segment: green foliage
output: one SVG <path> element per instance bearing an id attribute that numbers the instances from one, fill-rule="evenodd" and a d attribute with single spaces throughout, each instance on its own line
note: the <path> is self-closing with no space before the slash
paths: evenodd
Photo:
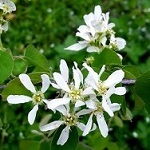
<path id="1" fill-rule="evenodd" d="M 138 78 L 137 78 L 135 86 L 135 90 L 138 96 L 144 101 L 145 105 L 145 108 L 146 106 L 148 112 L 150 113 L 150 96 L 149 92 L 150 86 L 150 71 L 147 71 L 147 72 L 143 74 Z"/>
<path id="2" fill-rule="evenodd" d="M 1 71 L 0 79 L 0 83 L 2 83 L 11 75 L 13 68 L 13 59 L 10 53 L 6 51 L 0 51 L 0 73 Z"/>

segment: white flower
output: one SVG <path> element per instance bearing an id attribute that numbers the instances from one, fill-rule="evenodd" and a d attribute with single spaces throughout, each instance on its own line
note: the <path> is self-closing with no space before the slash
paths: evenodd
<path id="1" fill-rule="evenodd" d="M 102 98 L 106 97 L 109 98 L 112 94 L 123 95 L 126 93 L 126 89 L 123 87 L 117 87 L 115 88 L 116 85 L 121 82 L 124 77 L 124 72 L 122 70 L 118 70 L 114 72 L 104 81 L 103 81 L 100 79 L 102 74 L 105 70 L 105 66 L 102 67 L 99 73 L 99 74 L 95 72 L 92 68 L 85 63 L 82 65 L 88 70 L 89 74 L 86 79 L 87 84 L 89 84 L 96 92 L 97 90 L 97 95 L 102 96 Z"/>
<path id="2" fill-rule="evenodd" d="M 9 13 L 13 12 L 11 11 L 16 11 L 16 6 L 15 5 L 12 1 L 8 0 L 1 0 L 0 3 L 0 9 L 2 9 L 4 14 Z"/>
<path id="3" fill-rule="evenodd" d="M 21 82 L 24 86 L 27 89 L 33 94 L 32 97 L 27 96 L 23 95 L 9 95 L 7 98 L 8 103 L 12 104 L 16 104 L 29 102 L 32 101 L 34 106 L 32 110 L 29 112 L 28 117 L 28 122 L 32 125 L 34 123 L 37 111 L 38 111 L 38 105 L 42 104 L 43 103 L 47 104 L 48 102 L 49 101 L 44 98 L 44 94 L 49 87 L 50 83 L 50 81 L 48 75 L 45 74 L 41 75 L 42 81 L 42 86 L 40 91 L 36 91 L 36 90 L 32 82 L 31 81 L 30 77 L 26 74 L 21 74 L 20 73 L 19 78 Z"/>
<path id="4" fill-rule="evenodd" d="M 84 87 L 83 82 L 83 76 L 81 72 L 77 66 L 77 64 L 75 61 L 74 64 L 75 65 L 72 69 L 73 73 L 73 81 L 71 82 L 69 82 L 69 70 L 67 65 L 65 61 L 66 60 L 61 60 L 60 67 L 60 71 L 61 73 L 54 72 L 53 75 L 55 83 L 51 83 L 53 87 L 57 88 L 55 89 L 60 89 L 64 95 L 62 98 L 57 98 L 50 101 L 49 100 L 48 107 L 49 109 L 53 109 L 52 110 L 61 105 L 63 105 L 68 104 L 71 100 L 71 103 L 75 104 L 75 107 L 79 107 L 85 105 L 84 98 L 85 97 L 91 94 L 94 94 L 90 87 Z"/>
<path id="5" fill-rule="evenodd" d="M 75 113 L 75 110 L 74 112 L 70 112 L 70 110 L 69 105 L 65 105 L 67 106 L 61 106 L 57 107 L 57 111 L 58 111 L 64 116 L 61 119 L 61 120 L 54 121 L 41 127 L 40 128 L 41 131 L 45 131 L 54 130 L 58 128 L 59 127 L 64 124 L 65 125 L 67 126 L 63 129 L 57 142 L 57 145 L 64 145 L 67 141 L 69 137 L 69 131 L 71 127 L 71 126 L 75 126 L 79 128 L 82 132 L 83 131 L 85 126 L 82 122 L 81 124 L 78 119 L 80 115 L 84 115 L 83 114 L 82 112 Z"/>
<path id="6" fill-rule="evenodd" d="M 113 111 L 114 112 L 120 109 L 120 105 L 117 103 L 111 103 L 110 101 L 109 105 L 105 100 L 102 100 L 102 102 L 99 102 L 96 98 L 92 101 L 91 105 L 91 109 L 87 110 L 88 111 L 86 112 L 91 114 L 85 127 L 82 135 L 85 136 L 91 131 L 93 123 L 93 116 L 96 116 L 96 120 L 100 131 L 103 137 L 107 137 L 108 133 L 108 127 L 103 114 L 105 110 L 110 116 L 111 117 L 115 116 L 114 115 Z"/>
<path id="7" fill-rule="evenodd" d="M 126 42 L 123 38 L 117 37 L 113 36 L 115 35 L 111 35 L 109 47 L 117 50 L 121 50 L 125 47 L 126 43 Z"/>

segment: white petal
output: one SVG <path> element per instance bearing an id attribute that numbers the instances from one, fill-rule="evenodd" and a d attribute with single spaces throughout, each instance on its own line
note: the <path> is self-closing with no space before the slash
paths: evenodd
<path id="1" fill-rule="evenodd" d="M 118 95 L 124 95 L 126 92 L 126 88 L 124 87 L 119 87 L 115 88 L 115 94 Z"/>
<path id="2" fill-rule="evenodd" d="M 30 77 L 26 74 L 21 74 L 20 73 L 19 78 L 21 82 L 25 87 L 26 88 L 33 93 L 37 92 L 36 91 L 34 86 L 32 82 L 31 81 Z"/>
<path id="3" fill-rule="evenodd" d="M 119 38 L 115 38 L 118 49 L 119 50 L 123 49 L 125 47 L 126 43 L 127 42 L 123 39 L 118 37 Z"/>
<path id="4" fill-rule="evenodd" d="M 85 128 L 85 125 L 83 123 L 77 122 L 77 126 L 82 132 Z"/>
<path id="5" fill-rule="evenodd" d="M 52 86 L 57 89 L 61 89 L 61 87 L 60 87 L 56 84 L 55 83 L 51 83 Z"/>
<path id="6" fill-rule="evenodd" d="M 100 70 L 99 75 L 99 79 L 105 70 L 105 66 L 104 64 Z"/>
<path id="7" fill-rule="evenodd" d="M 78 117 L 82 115 L 84 115 L 88 114 L 92 112 L 92 110 L 88 109 L 83 109 L 77 113 L 76 114 Z"/>
<path id="8" fill-rule="evenodd" d="M 98 125 L 101 133 L 103 137 L 107 137 L 108 133 L 108 127 L 105 120 L 103 115 L 96 114 L 98 115 L 96 117 Z"/>
<path id="9" fill-rule="evenodd" d="M 79 100 L 75 103 L 75 107 L 79 107 L 85 105 L 85 103 L 83 101 Z"/>
<path id="10" fill-rule="evenodd" d="M 89 66 L 85 63 L 83 63 L 83 65 L 89 72 L 92 76 L 96 84 L 98 84 L 99 78 L 98 74 Z"/>
<path id="11" fill-rule="evenodd" d="M 67 141 L 69 137 L 69 131 L 70 127 L 68 126 L 66 126 L 62 131 L 60 136 L 57 142 L 57 145 L 64 145 Z"/>
<path id="12" fill-rule="evenodd" d="M 92 127 L 92 122 L 93 114 L 91 114 L 87 123 L 85 127 L 84 131 L 82 135 L 85 136 L 89 133 Z"/>
<path id="13" fill-rule="evenodd" d="M 90 99 L 91 100 L 88 100 L 85 102 L 87 107 L 91 109 L 95 109 L 96 107 L 96 105 L 94 101 Z"/>
<path id="14" fill-rule="evenodd" d="M 80 85 L 80 78 L 78 73 L 76 69 L 73 68 L 73 77 L 75 85 L 75 89 L 79 89 Z"/>
<path id="15" fill-rule="evenodd" d="M 88 95 L 95 95 L 95 93 L 92 88 L 93 87 L 88 87 L 85 89 L 84 90 L 82 94 L 85 96 Z"/>
<path id="16" fill-rule="evenodd" d="M 77 31 L 76 36 L 80 37 L 86 41 L 89 42 L 90 41 L 90 37 L 89 33 L 78 32 Z"/>
<path id="17" fill-rule="evenodd" d="M 63 106 L 57 106 L 59 107 L 54 108 L 65 116 L 67 116 L 68 113 L 65 107 Z"/>
<path id="18" fill-rule="evenodd" d="M 85 33 L 91 32 L 90 31 L 89 27 L 85 25 L 81 25 L 81 27 L 80 25 L 78 29 L 76 29 L 80 32 Z"/>
<path id="19" fill-rule="evenodd" d="M 102 106 L 107 113 L 112 117 L 114 116 L 114 115 L 113 111 L 112 111 L 104 98 L 103 98 L 102 102 Z"/>
<path id="20" fill-rule="evenodd" d="M 100 22 L 102 18 L 101 13 L 102 15 L 102 11 L 100 6 L 99 5 L 95 6 L 94 13 L 94 14 L 96 18 L 96 20 L 98 20 Z"/>
<path id="21" fill-rule="evenodd" d="M 69 50 L 78 51 L 84 49 L 87 45 L 87 43 L 81 44 L 82 43 L 78 43 L 74 44 L 64 49 Z"/>
<path id="22" fill-rule="evenodd" d="M 52 74 L 54 75 L 53 76 L 55 80 L 59 87 L 61 87 L 61 89 L 67 92 L 71 92 L 70 91 L 69 87 L 67 83 L 64 79 L 62 75 L 56 72 Z"/>
<path id="23" fill-rule="evenodd" d="M 63 121 L 61 121 L 57 120 L 59 121 L 54 121 L 41 127 L 40 128 L 41 131 L 46 131 L 53 130 L 57 128 L 65 122 Z"/>
<path id="24" fill-rule="evenodd" d="M 121 106 L 120 108 L 120 104 L 116 103 L 113 103 L 109 105 L 109 106 L 113 112 L 120 110 Z"/>
<path id="25" fill-rule="evenodd" d="M 122 81 L 122 80 L 124 77 L 124 72 L 122 70 L 118 70 L 114 72 L 106 79 L 108 80 L 104 81 L 105 86 L 108 87 L 115 85 Z"/>
<path id="26" fill-rule="evenodd" d="M 25 103 L 33 100 L 32 99 L 32 98 L 27 96 L 21 95 L 9 95 L 7 98 L 8 103 L 13 104 Z"/>
<path id="27" fill-rule="evenodd" d="M 28 121 L 30 124 L 31 126 L 34 122 L 36 117 L 36 114 L 38 110 L 38 105 L 39 104 L 35 105 L 31 111 L 29 112 L 28 117 Z"/>
<path id="28" fill-rule="evenodd" d="M 61 59 L 60 64 L 60 71 L 66 82 L 68 82 L 69 76 L 69 70 L 67 64 L 65 60 Z"/>
<path id="29" fill-rule="evenodd" d="M 70 99 L 71 98 L 57 98 L 59 99 L 54 99 L 49 102 L 48 104 L 48 108 L 53 110 L 54 109 L 59 106 L 64 105 L 68 103 L 69 103 Z"/>
<path id="30" fill-rule="evenodd" d="M 84 15 L 83 17 L 85 22 L 87 26 L 91 26 L 92 19 L 93 21 L 94 19 L 94 15 L 95 14 L 91 13 L 87 15 Z"/>
<path id="31" fill-rule="evenodd" d="M 94 52 L 101 52 L 100 48 L 99 48 L 95 46 L 90 46 L 87 48 L 87 52 L 91 53 Z"/>
<path id="32" fill-rule="evenodd" d="M 47 92 L 46 91 L 49 87 L 50 83 L 51 83 L 48 75 L 44 74 L 42 76 L 41 74 L 42 81 L 42 85 L 41 92 L 43 93 Z"/>
<path id="33" fill-rule="evenodd" d="M 83 84 L 83 75 L 79 68 L 78 67 L 77 63 L 75 61 L 74 63 L 75 69 L 76 69 L 79 75 L 81 83 Z"/>

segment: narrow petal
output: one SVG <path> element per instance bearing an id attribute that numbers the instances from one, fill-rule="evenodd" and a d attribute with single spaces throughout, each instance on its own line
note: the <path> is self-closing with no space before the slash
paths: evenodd
<path id="1" fill-rule="evenodd" d="M 88 109 L 83 109 L 77 113 L 76 114 L 78 117 L 84 115 L 88 114 L 92 112 L 92 110 Z"/>
<path id="2" fill-rule="evenodd" d="M 68 126 L 66 126 L 62 131 L 59 138 L 57 142 L 57 145 L 64 145 L 67 141 L 69 137 L 69 131 L 70 127 Z"/>
<path id="3" fill-rule="evenodd" d="M 40 127 L 41 132 L 42 131 L 46 131 L 53 130 L 57 128 L 65 122 L 63 121 L 61 121 L 57 120 L 59 121 L 54 121 L 50 123 Z"/>
<path id="4" fill-rule="evenodd" d="M 95 109 L 96 107 L 96 105 L 94 101 L 90 99 L 91 100 L 88 100 L 85 102 L 87 107 L 91 109 Z"/>
<path id="5" fill-rule="evenodd" d="M 85 103 L 83 101 L 79 100 L 75 103 L 75 107 L 80 107 L 85 105 Z"/>
<path id="6" fill-rule="evenodd" d="M 85 33 L 91 32 L 90 31 L 89 27 L 85 25 L 81 25 L 81 27 L 80 25 L 78 29 L 76 29 L 80 32 Z"/>
<path id="7" fill-rule="evenodd" d="M 105 66 L 104 64 L 100 70 L 99 75 L 99 79 L 105 70 Z"/>
<path id="8" fill-rule="evenodd" d="M 97 120 L 98 125 L 101 133 L 103 137 L 107 137 L 108 133 L 108 127 L 105 120 L 103 115 L 97 114 L 96 118 Z"/>
<path id="9" fill-rule="evenodd" d="M 112 110 L 110 108 L 105 99 L 103 99 L 102 102 L 102 106 L 107 113 L 112 117 L 114 116 L 114 114 Z"/>
<path id="10" fill-rule="evenodd" d="M 38 110 L 38 105 L 39 104 L 35 105 L 31 111 L 29 112 L 28 117 L 28 121 L 30 124 L 31 126 L 34 122 L 36 117 L 36 114 Z"/>
<path id="11" fill-rule="evenodd" d="M 80 78 L 78 73 L 76 69 L 73 68 L 73 77 L 75 85 L 75 89 L 79 89 L 80 85 Z"/>
<path id="12" fill-rule="evenodd" d="M 78 43 L 74 44 L 64 49 L 69 50 L 78 51 L 83 49 L 88 45 L 86 43 L 82 44 L 81 43 Z"/>
<path id="13" fill-rule="evenodd" d="M 69 87 L 67 83 L 64 79 L 62 75 L 56 72 L 52 74 L 54 75 L 53 76 L 55 80 L 59 87 L 61 87 L 61 89 L 67 92 L 71 92 L 70 91 Z"/>
<path id="14" fill-rule="evenodd" d="M 41 74 L 42 81 L 42 85 L 41 92 L 43 93 L 47 92 L 46 91 L 49 87 L 50 83 L 51 83 L 48 75 L 44 74 L 42 76 Z"/>
<path id="15" fill-rule="evenodd" d="M 114 72 L 106 79 L 108 80 L 104 81 L 105 86 L 108 87 L 115 85 L 121 82 L 124 77 L 124 72 L 122 70 L 118 70 Z"/>
<path id="16" fill-rule="evenodd" d="M 115 94 L 118 95 L 124 95 L 126 92 L 126 88 L 124 87 L 119 87 L 115 88 Z"/>
<path id="17" fill-rule="evenodd" d="M 77 127 L 82 131 L 84 131 L 85 127 L 85 125 L 83 123 L 77 122 Z"/>
<path id="18" fill-rule="evenodd" d="M 54 99 L 49 102 L 48 104 L 48 108 L 53 110 L 54 109 L 59 106 L 64 105 L 68 103 L 69 103 L 70 99 L 71 98 L 57 98 L 59 99 Z"/>
<path id="19" fill-rule="evenodd" d="M 98 20 L 100 22 L 102 18 L 101 13 L 102 15 L 102 11 L 100 6 L 99 5 L 95 6 L 94 13 L 94 14 L 96 18 L 96 20 Z"/>
<path id="20" fill-rule="evenodd" d="M 91 114 L 87 123 L 84 130 L 82 135 L 85 136 L 89 133 L 92 127 L 92 122 L 93 114 Z"/>
<path id="21" fill-rule="evenodd" d="M 27 96 L 21 95 L 9 95 L 7 98 L 8 103 L 13 104 L 25 103 L 33 100 L 32 99 L 32 98 Z"/>
<path id="22" fill-rule="evenodd" d="M 69 70 L 67 64 L 65 60 L 61 59 L 60 64 L 60 71 L 66 82 L 68 82 L 69 76 Z"/>
<path id="23" fill-rule="evenodd" d="M 118 37 L 116 38 L 115 39 L 116 45 L 117 43 L 118 50 L 122 50 L 126 45 L 126 41 L 123 39 Z"/>
<path id="24" fill-rule="evenodd" d="M 55 108 L 55 109 L 61 113 L 65 116 L 67 116 L 67 112 L 68 114 L 66 107 L 62 105 L 63 106 L 59 106 Z"/>
<path id="25" fill-rule="evenodd" d="M 95 95 L 95 93 L 91 87 L 86 87 L 88 88 L 84 89 L 83 93 L 81 93 L 85 96 L 88 95 Z"/>
<path id="26" fill-rule="evenodd" d="M 79 68 L 78 69 L 78 65 L 75 61 L 74 63 L 75 69 L 76 69 L 79 75 L 81 83 L 83 84 L 83 75 Z"/>
<path id="27" fill-rule="evenodd" d="M 83 65 L 89 72 L 92 76 L 96 84 L 98 84 L 99 78 L 98 74 L 89 66 L 85 63 L 83 63 Z"/>
<path id="28" fill-rule="evenodd" d="M 26 74 L 21 74 L 20 73 L 19 78 L 21 82 L 25 87 L 27 89 L 33 93 L 37 92 L 36 91 L 34 86 L 32 82 L 31 81 L 30 77 Z"/>

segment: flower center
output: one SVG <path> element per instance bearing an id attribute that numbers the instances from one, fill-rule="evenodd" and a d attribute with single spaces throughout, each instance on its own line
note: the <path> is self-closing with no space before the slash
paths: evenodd
<path id="1" fill-rule="evenodd" d="M 97 113 L 101 113 L 102 114 L 104 110 L 101 103 L 99 102 L 96 103 L 97 108 L 94 112 L 95 116 Z"/>
<path id="2" fill-rule="evenodd" d="M 77 117 L 74 115 L 69 115 L 71 116 L 66 116 L 64 119 L 66 125 L 73 126 L 75 126 L 77 121 Z"/>
<path id="3" fill-rule="evenodd" d="M 33 103 L 35 104 L 39 103 L 37 104 L 41 104 L 42 103 L 44 98 L 44 94 L 40 91 L 38 91 L 33 95 L 32 100 L 33 98 Z"/>
<path id="4" fill-rule="evenodd" d="M 99 83 L 98 88 L 98 92 L 100 95 L 104 95 L 107 91 L 107 87 L 102 84 L 104 83 L 100 82 Z"/>
<path id="5" fill-rule="evenodd" d="M 82 89 L 76 89 L 72 90 L 69 94 L 70 99 L 71 97 L 72 102 L 76 102 L 77 100 L 82 99 Z"/>

